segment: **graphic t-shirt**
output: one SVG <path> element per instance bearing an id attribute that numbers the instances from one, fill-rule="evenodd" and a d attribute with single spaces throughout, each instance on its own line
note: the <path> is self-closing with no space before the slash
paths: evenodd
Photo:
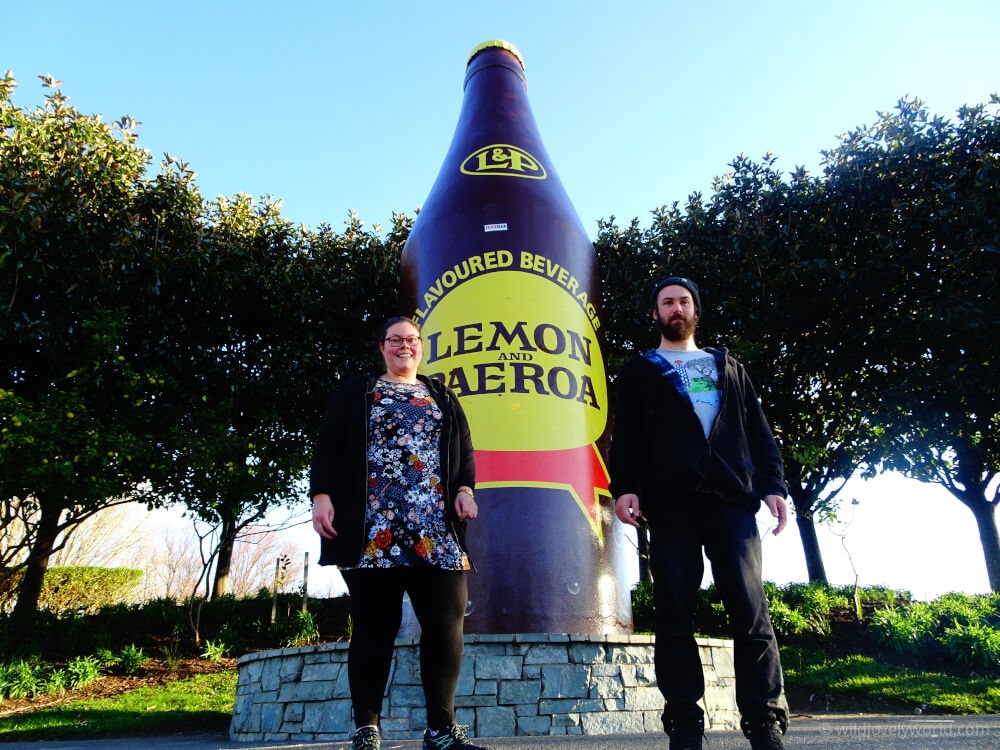
<path id="1" fill-rule="evenodd" d="M 710 436 L 711 429 L 720 407 L 720 393 L 718 383 L 718 371 L 714 357 L 704 350 L 686 351 L 678 351 L 658 349 L 656 353 L 671 365 L 680 377 L 684 391 L 689 398 L 702 426 L 706 439 Z"/>
<path id="2" fill-rule="evenodd" d="M 380 568 L 429 564 L 448 570 L 469 570 L 469 560 L 448 527 L 441 475 L 439 444 L 443 412 L 423 383 L 404 384 L 378 380 L 369 419 L 368 467 L 369 471 L 366 516 L 367 541 L 358 568 Z"/>

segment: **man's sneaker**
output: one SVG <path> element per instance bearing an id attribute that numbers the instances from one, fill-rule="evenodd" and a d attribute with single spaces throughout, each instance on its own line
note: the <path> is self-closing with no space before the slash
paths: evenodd
<path id="1" fill-rule="evenodd" d="M 662 718 L 665 732 L 669 735 L 669 750 L 702 750 L 702 743 L 704 732 L 704 719 L 671 719 L 664 716 Z"/>
<path id="2" fill-rule="evenodd" d="M 380 750 L 381 747 L 379 730 L 375 727 L 369 726 L 365 726 L 357 729 L 353 737 L 352 746 L 353 750 Z"/>
<path id="3" fill-rule="evenodd" d="M 749 739 L 752 750 L 786 750 L 782 738 L 783 731 L 779 723 L 765 720 L 753 722 L 747 721 L 741 722 L 741 727 L 745 735 Z"/>
<path id="4" fill-rule="evenodd" d="M 485 747 L 473 744 L 469 740 L 464 727 L 453 723 L 448 729 L 432 737 L 429 729 L 425 731 L 423 741 L 423 750 L 490 750 Z"/>

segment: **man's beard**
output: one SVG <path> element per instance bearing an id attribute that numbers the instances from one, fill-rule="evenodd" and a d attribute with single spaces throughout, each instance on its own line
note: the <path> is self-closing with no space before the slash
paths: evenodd
<path id="1" fill-rule="evenodd" d="M 682 316 L 678 316 L 669 321 L 664 321 L 662 318 L 656 317 L 656 325 L 660 332 L 668 341 L 679 342 L 693 337 L 697 323 L 697 318 L 687 319 Z"/>

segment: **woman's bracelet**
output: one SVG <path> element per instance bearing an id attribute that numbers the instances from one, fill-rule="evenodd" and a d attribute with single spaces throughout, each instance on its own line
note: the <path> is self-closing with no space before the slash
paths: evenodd
<path id="1" fill-rule="evenodd" d="M 456 494 L 464 492 L 472 499 L 474 499 L 474 491 L 469 486 L 462 486 L 458 487 Z"/>

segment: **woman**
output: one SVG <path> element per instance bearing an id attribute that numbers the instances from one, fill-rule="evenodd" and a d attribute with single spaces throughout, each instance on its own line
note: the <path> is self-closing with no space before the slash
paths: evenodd
<path id="1" fill-rule="evenodd" d="M 463 627 L 467 596 L 466 572 L 471 566 L 464 544 L 466 521 L 476 518 L 474 453 L 468 423 L 456 396 L 441 383 L 416 373 L 423 353 L 420 330 L 410 318 L 394 317 L 384 323 L 377 345 L 385 363 L 385 373 L 353 376 L 337 388 L 327 408 L 312 463 L 310 492 L 313 500 L 313 526 L 321 537 L 320 565 L 337 564 L 348 587 L 353 628 L 348 657 L 348 672 L 356 730 L 353 739 L 354 750 L 380 750 L 379 718 L 396 635 L 401 622 L 403 594 L 408 593 L 421 628 L 420 661 L 428 724 L 423 743 L 424 750 L 485 750 L 470 743 L 463 728 L 455 723 L 454 700 L 463 650 Z"/>

